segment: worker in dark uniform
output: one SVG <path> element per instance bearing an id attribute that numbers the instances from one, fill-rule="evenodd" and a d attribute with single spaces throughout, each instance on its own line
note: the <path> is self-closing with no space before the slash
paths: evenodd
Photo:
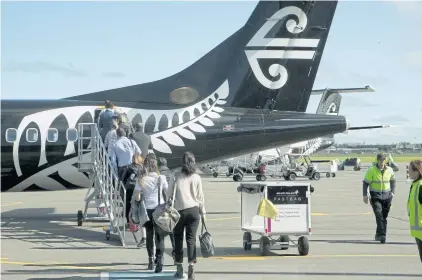
<path id="1" fill-rule="evenodd" d="M 386 156 L 381 153 L 377 155 L 377 164 L 370 167 L 366 173 L 363 182 L 363 200 L 367 205 L 369 200 L 370 201 L 376 220 L 376 228 L 375 241 L 379 241 L 382 243 L 386 243 L 387 223 L 387 219 L 390 209 L 392 200 L 395 192 L 396 182 L 395 175 L 391 167 L 386 165 Z M 368 186 L 369 188 L 369 199 L 368 196 Z"/>
<path id="2" fill-rule="evenodd" d="M 143 131 L 143 124 L 141 123 L 137 123 L 135 126 L 135 131 L 133 134 L 133 139 L 137 144 L 141 150 L 142 152 L 142 157 L 146 157 L 148 153 L 148 150 L 153 148 L 152 146 L 151 137 Z"/>
<path id="3" fill-rule="evenodd" d="M 413 181 L 409 193 L 407 205 L 409 220 L 410 230 L 411 236 L 415 238 L 419 252 L 419 255 L 422 263 L 422 160 L 415 160 L 410 162 L 409 169 L 409 176 Z"/>

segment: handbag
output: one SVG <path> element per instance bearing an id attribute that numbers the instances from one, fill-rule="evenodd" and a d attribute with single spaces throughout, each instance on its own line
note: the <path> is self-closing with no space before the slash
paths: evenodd
<path id="1" fill-rule="evenodd" d="M 162 204 L 159 204 L 155 210 L 152 215 L 154 221 L 163 231 L 167 233 L 171 233 L 178 222 L 180 218 L 180 215 L 176 209 L 174 209 L 174 204 L 176 189 L 176 185 L 174 185 L 172 197 L 172 202 L 167 201 Z M 158 182 L 159 186 L 158 194 L 159 198 L 158 202 L 160 203 L 161 184 L 161 180 L 159 176 Z"/>
<path id="2" fill-rule="evenodd" d="M 201 251 L 203 257 L 206 258 L 213 256 L 215 253 L 215 249 L 212 238 L 211 234 L 208 232 L 203 218 L 202 219 L 202 228 L 201 233 L 199 236 L 200 245 Z M 204 230 L 205 228 L 205 232 Z"/>
<path id="3" fill-rule="evenodd" d="M 130 213 L 130 219 L 134 224 L 138 224 L 142 226 L 147 222 L 150 220 L 148 216 L 144 201 L 144 198 L 142 194 L 140 194 L 140 201 L 137 201 L 135 195 L 135 191 L 132 197 Z"/>

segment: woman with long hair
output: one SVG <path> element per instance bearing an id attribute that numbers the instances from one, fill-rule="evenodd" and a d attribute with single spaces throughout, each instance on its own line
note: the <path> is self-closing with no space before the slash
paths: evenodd
<path id="1" fill-rule="evenodd" d="M 149 261 L 148 264 L 148 270 L 154 270 L 154 263 L 156 263 L 155 273 L 158 273 L 162 271 L 163 264 L 164 244 L 164 238 L 165 236 L 160 229 L 155 223 L 152 215 L 158 205 L 164 203 L 166 199 L 165 194 L 168 188 L 168 184 L 165 176 L 159 174 L 157 164 L 157 160 L 155 154 L 148 154 L 144 160 L 144 167 L 146 171 L 145 176 L 140 177 L 136 184 L 135 191 L 140 192 L 143 197 L 149 220 L 144 225 L 146 229 L 146 244 Z M 156 261 L 154 261 L 154 235 L 155 237 L 155 245 L 156 249 L 155 253 Z"/>
<path id="2" fill-rule="evenodd" d="M 415 238 L 419 252 L 419 255 L 422 263 L 422 160 L 414 160 L 410 162 L 409 169 L 409 176 L 413 181 L 410 190 L 408 198 L 407 206 L 409 215 L 409 219 L 411 234 L 411 236 Z"/>
<path id="3" fill-rule="evenodd" d="M 173 207 L 180 213 L 180 218 L 173 231 L 175 247 L 175 263 L 177 267 L 176 278 L 183 279 L 183 238 L 186 230 L 186 237 L 188 261 L 188 279 L 191 280 L 195 279 L 194 270 L 194 265 L 196 262 L 196 237 L 197 231 L 201 217 L 205 219 L 204 193 L 203 194 L 201 177 L 196 172 L 194 155 L 190 152 L 186 152 L 182 158 L 181 171 L 175 174 L 174 181 L 170 185 L 167 193 L 167 197 L 171 198 L 173 194 L 173 190 L 175 190 L 175 198 L 173 202 Z"/>
<path id="4" fill-rule="evenodd" d="M 128 167 L 122 177 L 122 181 L 125 187 L 126 191 L 126 215 L 127 223 L 129 223 L 129 218 L 132 198 L 138 177 L 143 177 L 142 171 L 144 159 L 139 153 L 135 153 L 132 158 L 132 164 L 128 166 Z M 142 237 L 138 245 L 139 246 L 144 246 L 146 239 L 146 234 L 145 227 L 142 227 Z"/>

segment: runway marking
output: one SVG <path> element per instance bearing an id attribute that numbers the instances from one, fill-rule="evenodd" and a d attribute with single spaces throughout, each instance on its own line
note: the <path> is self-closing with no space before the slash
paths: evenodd
<path id="1" fill-rule="evenodd" d="M 372 212 L 354 213 L 319 213 L 318 212 L 310 214 L 313 216 L 348 216 L 367 215 L 372 214 Z M 239 219 L 242 217 L 238 216 L 236 217 L 230 217 L 220 218 L 208 219 L 208 221 L 215 221 L 230 220 Z"/>
<path id="2" fill-rule="evenodd" d="M 238 255 L 216 256 L 207 258 L 207 259 L 222 260 L 254 261 L 259 260 L 278 259 L 282 258 L 287 259 L 299 259 L 303 258 L 307 259 L 318 258 L 385 258 L 398 257 L 402 258 L 409 257 L 415 258 L 420 256 L 416 254 L 348 254 L 328 254 L 326 255 L 312 255 L 302 256 L 298 255 L 292 256 L 291 255 L 287 256 L 280 255 L 272 256 L 264 256 L 242 255 Z M 6 265 L 36 266 L 40 267 L 44 267 L 48 266 L 56 268 L 65 269 L 71 269 L 94 270 L 115 270 L 109 266 L 79 266 L 64 262 L 32 262 L 10 261 L 5 261 L 3 257 L 0 261 L 1 264 Z M 205 259 L 202 257 L 198 257 L 198 259 Z"/>
<path id="3" fill-rule="evenodd" d="M 244 261 L 263 260 L 275 258 L 289 258 L 293 259 L 300 258 L 344 258 L 357 257 L 355 258 L 370 257 L 372 258 L 377 257 L 419 257 L 419 255 L 413 254 L 414 255 L 392 254 L 379 255 L 367 254 L 357 254 L 353 255 L 353 254 L 348 255 L 344 254 L 335 254 L 331 255 L 317 255 L 299 256 L 301 255 L 293 256 L 289 255 L 289 256 L 278 255 L 274 256 L 254 256 L 250 255 L 240 256 L 223 256 L 209 257 L 208 259 L 232 260 L 242 260 Z"/>
<path id="4" fill-rule="evenodd" d="M 339 196 L 335 195 L 337 196 L 325 195 L 317 195 L 313 194 L 312 196 L 320 197 L 333 198 L 343 198 L 355 200 L 362 200 L 362 198 L 353 197 L 347 196 Z"/>
<path id="5" fill-rule="evenodd" d="M 1 207 L 11 206 L 21 204 L 23 204 L 23 202 L 16 202 L 12 203 L 6 204 L 1 204 Z"/>
<path id="6" fill-rule="evenodd" d="M 2 264 L 16 265 L 31 266 L 37 266 L 41 267 L 46 266 L 52 266 L 56 268 L 69 269 L 73 269 L 94 270 L 108 270 L 111 268 L 108 266 L 84 266 L 66 265 L 66 263 L 60 262 L 62 263 L 52 262 L 26 262 L 12 261 L 8 261 L 0 260 L 1 265 Z"/>

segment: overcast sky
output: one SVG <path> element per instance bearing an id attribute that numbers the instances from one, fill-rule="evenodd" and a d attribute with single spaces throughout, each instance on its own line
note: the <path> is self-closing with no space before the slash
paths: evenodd
<path id="1" fill-rule="evenodd" d="M 246 21 L 256 5 L 257 1 L 241 2 L 212 2 L 204 3 L 184 2 L 174 3 L 128 2 L 124 3 L 50 2 L 36 3 L 30 2 L 2 3 L 2 98 L 13 98 L 28 99 L 39 98 L 54 99 L 157 80 L 178 72 L 191 64 L 241 27 Z M 356 93 L 344 95 L 340 113 L 348 117 L 353 126 L 384 124 L 394 124 L 399 127 L 338 135 L 337 141 L 346 142 L 390 143 L 396 141 L 422 142 L 422 112 L 420 83 L 422 79 L 422 2 L 365 2 L 341 1 L 338 6 L 319 70 L 314 88 L 356 87 L 371 85 L 376 89 L 376 93 Z M 313 96 L 307 112 L 315 112 L 319 99 Z"/>

